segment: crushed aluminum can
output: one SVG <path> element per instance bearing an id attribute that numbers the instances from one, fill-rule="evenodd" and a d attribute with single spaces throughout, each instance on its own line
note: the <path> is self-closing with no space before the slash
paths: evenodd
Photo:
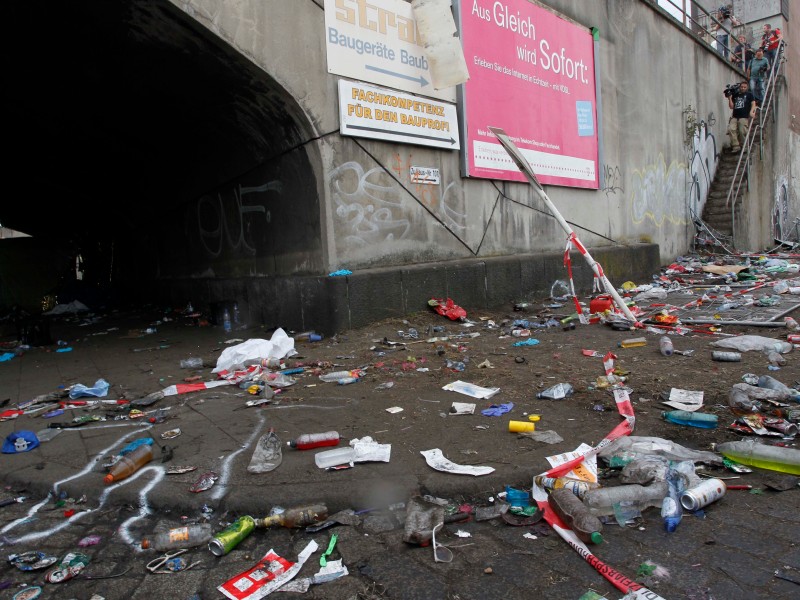
<path id="1" fill-rule="evenodd" d="M 39 586 L 30 586 L 16 593 L 12 598 L 12 600 L 34 600 L 40 597 L 43 589 Z"/>
<path id="2" fill-rule="evenodd" d="M 219 479 L 219 475 L 213 472 L 206 472 L 200 476 L 200 477 L 189 489 L 190 492 L 197 493 L 210 489 L 216 482 Z"/>
<path id="3" fill-rule="evenodd" d="M 90 560 L 88 556 L 84 554 L 75 552 L 71 552 L 66 554 L 57 567 L 46 574 L 44 579 L 49 583 L 59 583 L 70 580 L 83 571 L 88 564 Z"/>
<path id="4" fill-rule="evenodd" d="M 177 438 L 182 433 L 180 428 L 175 428 L 162 433 L 160 437 L 165 440 Z"/>
<path id="5" fill-rule="evenodd" d="M 183 466 L 175 465 L 177 466 L 172 466 L 167 469 L 166 474 L 170 475 L 175 474 L 182 474 L 194 471 L 198 468 L 195 466 Z"/>

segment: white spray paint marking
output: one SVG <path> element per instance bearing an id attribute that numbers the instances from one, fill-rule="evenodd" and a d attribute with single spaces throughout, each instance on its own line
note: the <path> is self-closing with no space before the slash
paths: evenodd
<path id="1" fill-rule="evenodd" d="M 121 483 L 109 487 L 102 495 L 97 509 L 92 509 L 76 514 L 49 530 L 29 534 L 20 538 L 15 538 L 15 543 L 48 536 L 68 526 L 73 522 L 78 520 L 102 507 L 110 492 L 114 489 L 137 478 L 141 472 Z M 32 507 L 25 516 L 13 521 L 0 529 L 0 533 L 5 533 L 15 528 L 35 515 L 50 500 L 50 494 L 44 500 Z M 69 482 L 90 472 L 96 464 L 93 459 L 78 473 L 55 483 L 53 488 L 56 493 L 60 485 Z M 99 453 L 98 456 L 102 456 L 121 444 L 130 436 L 138 433 L 143 429 L 138 429 L 123 436 Z M 144 430 L 152 428 L 149 424 Z M 159 476 L 158 481 L 162 480 Z"/>
<path id="2" fill-rule="evenodd" d="M 92 471 L 96 464 L 94 460 L 92 460 L 79 472 L 69 477 L 59 481 L 54 484 L 53 488 L 55 492 L 58 492 L 59 486 L 82 476 Z M 137 430 L 125 434 L 111 445 L 101 451 L 97 456 L 103 456 L 119 445 L 121 445 L 128 438 L 140 432 L 142 430 Z M 149 429 L 153 426 L 148 425 L 145 430 Z"/>
<path id="3" fill-rule="evenodd" d="M 153 513 L 147 500 L 147 494 L 163 479 L 165 472 L 164 467 L 152 466 L 148 466 L 141 470 L 140 473 L 147 471 L 154 471 L 156 475 L 139 493 L 139 510 L 137 514 L 123 522 L 118 530 L 123 540 L 130 545 L 134 546 L 137 552 L 142 550 L 133 539 L 129 531 L 129 527 L 135 522 L 148 516 Z"/>
<path id="4" fill-rule="evenodd" d="M 265 418 L 263 414 L 259 414 L 259 421 L 254 431 L 242 447 L 238 450 L 230 454 L 223 462 L 220 469 L 221 473 L 216 488 L 211 495 L 212 500 L 219 500 L 224 494 L 227 489 L 227 483 L 230 477 L 230 468 L 234 458 L 240 453 L 250 447 L 258 437 L 265 422 Z"/>

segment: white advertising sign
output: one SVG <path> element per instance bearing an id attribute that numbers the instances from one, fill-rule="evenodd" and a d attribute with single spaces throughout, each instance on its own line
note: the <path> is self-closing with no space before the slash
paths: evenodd
<path id="1" fill-rule="evenodd" d="M 328 69 L 330 73 L 387 86 L 416 94 L 424 95 L 452 102 L 456 100 L 455 86 L 436 91 L 432 85 L 428 61 L 425 56 L 410 3 L 399 0 L 325 0 L 325 29 Z"/>
<path id="2" fill-rule="evenodd" d="M 393 90 L 345 80 L 339 80 L 340 133 L 344 135 L 443 148 L 456 150 L 460 148 L 455 105 L 401 93 Z"/>

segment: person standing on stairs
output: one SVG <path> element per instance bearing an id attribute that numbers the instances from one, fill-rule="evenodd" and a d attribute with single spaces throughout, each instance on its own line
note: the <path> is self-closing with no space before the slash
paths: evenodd
<path id="1" fill-rule="evenodd" d="M 732 111 L 728 126 L 728 134 L 731 141 L 731 153 L 738 153 L 740 150 L 748 131 L 750 120 L 755 116 L 756 104 L 754 96 L 749 90 L 748 82 L 742 81 L 739 85 L 738 91 L 728 96 L 728 101 L 729 107 Z"/>

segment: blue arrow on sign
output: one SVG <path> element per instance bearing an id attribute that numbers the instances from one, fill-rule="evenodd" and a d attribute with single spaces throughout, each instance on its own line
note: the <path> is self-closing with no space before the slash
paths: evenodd
<path id="1" fill-rule="evenodd" d="M 378 72 L 392 76 L 416 82 L 422 87 L 424 87 L 430 83 L 422 76 L 415 77 L 401 73 L 396 72 L 381 68 L 369 65 L 364 66 L 366 69 Z"/>

